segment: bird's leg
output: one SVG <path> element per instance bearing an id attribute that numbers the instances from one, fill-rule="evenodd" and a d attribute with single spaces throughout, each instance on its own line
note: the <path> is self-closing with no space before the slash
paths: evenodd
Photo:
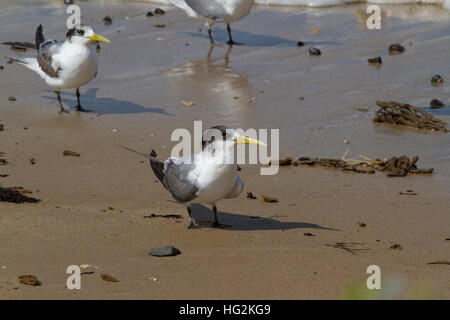
<path id="1" fill-rule="evenodd" d="M 192 215 L 191 217 L 192 210 L 190 205 L 186 205 L 187 210 L 189 215 L 189 224 L 188 229 L 198 229 L 199 227 L 199 226 L 194 224 L 193 222 Z"/>
<path id="2" fill-rule="evenodd" d="M 60 90 L 56 90 L 55 93 L 56 93 L 57 99 L 60 109 L 59 113 L 65 112 L 63 113 L 67 113 L 69 112 L 65 110 L 62 104 L 61 99 Z"/>
<path id="3" fill-rule="evenodd" d="M 213 227 L 218 228 L 224 228 L 229 226 L 227 225 L 225 225 L 218 222 L 217 213 L 217 208 L 215 204 L 213 204 L 212 211 L 213 209 L 214 217 L 214 221 L 212 225 Z"/>
<path id="4" fill-rule="evenodd" d="M 229 38 L 228 42 L 227 43 L 227 44 L 232 46 L 233 45 L 237 45 L 241 44 L 239 43 L 234 42 L 232 38 L 230 25 L 231 24 L 227 23 L 227 30 Z"/>
<path id="5" fill-rule="evenodd" d="M 223 46 L 214 42 L 212 34 L 212 30 L 210 26 L 208 29 L 208 33 L 210 41 L 210 45 L 212 46 L 216 46 L 221 47 Z"/>
<path id="6" fill-rule="evenodd" d="M 215 43 L 212 36 L 212 31 L 210 27 L 208 29 L 208 33 L 211 45 L 215 45 Z"/>
<path id="7" fill-rule="evenodd" d="M 80 100 L 80 95 L 79 88 L 77 88 L 76 91 L 77 102 L 76 111 L 81 112 L 87 112 L 86 110 L 81 107 Z"/>

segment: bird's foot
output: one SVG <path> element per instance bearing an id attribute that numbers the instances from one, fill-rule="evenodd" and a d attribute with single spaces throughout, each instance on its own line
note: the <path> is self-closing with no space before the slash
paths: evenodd
<path id="1" fill-rule="evenodd" d="M 231 226 L 228 225 L 219 223 L 219 222 L 216 221 L 212 223 L 211 226 L 213 228 L 217 228 L 224 229 Z"/>
<path id="2" fill-rule="evenodd" d="M 70 113 L 70 112 L 62 107 L 61 108 L 59 111 L 59 113 Z"/>
<path id="3" fill-rule="evenodd" d="M 191 222 L 190 221 L 189 227 L 188 225 L 187 229 L 198 229 L 202 228 L 200 226 L 195 224 Z"/>
<path id="4" fill-rule="evenodd" d="M 218 43 L 213 42 L 209 44 L 212 46 L 210 47 L 223 47 L 223 45 L 222 44 L 218 44 Z"/>
<path id="5" fill-rule="evenodd" d="M 78 112 L 86 112 L 86 113 L 90 111 L 83 108 L 79 105 L 78 105 L 74 107 L 77 109 L 74 109 Z"/>
<path id="6" fill-rule="evenodd" d="M 243 43 L 236 42 L 232 40 L 228 40 L 230 41 L 227 41 L 227 44 L 231 46 L 236 45 L 240 46 L 238 45 L 243 45 Z"/>

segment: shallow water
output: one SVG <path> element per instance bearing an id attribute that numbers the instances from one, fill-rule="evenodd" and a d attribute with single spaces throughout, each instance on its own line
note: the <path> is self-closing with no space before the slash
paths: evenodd
<path id="1" fill-rule="evenodd" d="M 102 45 L 99 76 L 82 90 L 82 97 L 90 109 L 138 126 L 192 128 L 193 119 L 202 119 L 208 124 L 223 123 L 234 127 L 279 128 L 281 155 L 331 157 L 340 157 L 349 146 L 349 157 L 357 158 L 359 153 L 375 159 L 403 155 L 420 156 L 419 167 L 435 167 L 437 173 L 431 179 L 450 187 L 450 139 L 448 134 L 426 133 L 372 124 L 377 100 L 395 100 L 425 107 L 434 97 L 450 105 L 449 92 L 450 65 L 449 60 L 450 38 L 448 13 L 439 6 L 404 5 L 400 6 L 383 5 L 382 30 L 371 31 L 365 28 L 365 4 L 320 8 L 295 7 L 291 9 L 257 6 L 248 17 L 232 25 L 235 40 L 245 44 L 229 50 L 227 46 L 210 49 L 208 38 L 200 23 L 189 18 L 179 9 L 169 8 L 168 13 L 162 17 L 146 18 L 145 13 L 156 6 L 146 3 L 97 1 L 79 2 L 83 12 L 83 22 L 94 26 L 97 32 L 111 39 L 112 45 Z M 35 27 L 42 22 L 46 36 L 63 39 L 66 15 L 62 1 L 8 1 L 0 3 L 0 40 L 32 41 Z M 13 95 L 26 102 L 47 105 L 49 110 L 55 109 L 53 93 L 34 75 L 17 65 L 8 66 L 0 74 L 0 107 L 8 105 L 7 98 Z M 387 48 L 396 41 L 407 47 L 404 54 L 389 56 Z M 450 123 L 450 107 L 427 111 Z M 214 28 L 214 37 L 222 44 L 227 40 L 223 25 Z M 430 85 L 430 77 L 440 73 L 445 79 L 443 86 L 436 88 Z M 382 67 L 368 66 L 367 58 L 382 56 Z M 320 57 L 308 56 L 308 47 L 316 47 L 323 51 Z M 21 55 L 1 46 L 0 56 Z M 102 19 L 107 14 L 114 20 L 111 26 L 103 26 Z M 195 106 L 188 108 L 180 105 L 180 100 L 194 100 Z M 66 103 L 74 103 L 73 91 L 63 95 Z M 155 23 L 166 23 L 166 28 L 154 28 Z M 360 113 L 357 108 L 369 108 L 368 113 Z M 305 43 L 305 47 L 296 47 L 299 40 Z M 314 29 L 321 30 L 318 34 L 311 33 Z"/>

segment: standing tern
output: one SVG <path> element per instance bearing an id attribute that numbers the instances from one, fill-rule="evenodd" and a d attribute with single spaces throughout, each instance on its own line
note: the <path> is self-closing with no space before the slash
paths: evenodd
<path id="1" fill-rule="evenodd" d="M 189 215 L 189 228 L 195 228 L 191 214 L 192 213 L 191 204 L 195 203 L 211 205 L 214 215 L 213 227 L 219 227 L 223 226 L 218 221 L 216 204 L 219 200 L 224 199 L 237 198 L 243 190 L 244 183 L 237 173 L 238 167 L 235 161 L 227 161 L 233 154 L 235 144 L 245 144 L 266 145 L 257 140 L 245 136 L 241 136 L 233 129 L 222 126 L 216 126 L 207 130 L 202 138 L 202 152 L 183 158 L 176 158 L 172 157 L 164 161 L 160 160 L 154 150 L 150 153 L 150 164 L 153 171 L 156 176 L 177 202 L 185 204 Z"/>
<path id="2" fill-rule="evenodd" d="M 42 25 L 39 25 L 35 34 L 35 45 L 38 53 L 36 58 L 8 58 L 19 63 L 36 72 L 50 87 L 54 88 L 60 108 L 60 112 L 66 112 L 61 101 L 60 89 L 71 89 L 76 88 L 76 92 L 77 102 L 76 111 L 86 111 L 81 107 L 79 88 L 92 80 L 97 75 L 98 61 L 95 45 L 99 42 L 105 42 L 110 43 L 109 40 L 95 33 L 91 27 L 85 26 L 69 29 L 66 35 L 66 40 L 61 43 L 54 40 L 45 40 L 43 33 Z"/>
<path id="3" fill-rule="evenodd" d="M 208 28 L 208 34 L 212 45 L 215 45 L 212 35 L 212 31 L 211 29 L 214 24 L 218 22 L 223 22 L 227 24 L 227 30 L 229 38 L 227 44 L 232 45 L 237 43 L 233 41 L 231 33 L 230 22 L 237 21 L 243 18 L 249 14 L 254 3 L 254 0 L 182 0 L 180 3 L 179 1 L 172 3 L 175 5 L 186 11 L 189 16 L 197 19 L 204 20 L 206 25 Z"/>

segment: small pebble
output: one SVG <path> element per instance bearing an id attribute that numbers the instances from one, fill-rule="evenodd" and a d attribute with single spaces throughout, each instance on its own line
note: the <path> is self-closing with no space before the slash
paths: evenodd
<path id="1" fill-rule="evenodd" d="M 10 102 L 11 101 L 12 102 L 16 101 L 16 98 L 12 96 L 8 98 Z"/>
<path id="2" fill-rule="evenodd" d="M 393 44 L 389 46 L 389 53 L 393 54 L 397 54 L 401 53 L 405 51 L 405 48 L 401 45 L 397 43 L 395 44 Z"/>
<path id="3" fill-rule="evenodd" d="M 162 15 L 165 14 L 165 11 L 159 8 L 156 8 L 154 11 L 154 13 L 158 15 Z"/>
<path id="4" fill-rule="evenodd" d="M 362 222 L 363 223 L 358 223 L 360 227 L 366 227 L 366 224 Z"/>
<path id="5" fill-rule="evenodd" d="M 307 232 L 309 233 L 304 233 L 305 236 L 316 236 L 314 234 Z"/>
<path id="6" fill-rule="evenodd" d="M 321 51 L 319 49 L 312 47 L 308 49 L 310 50 L 309 51 L 310 55 L 321 55 Z"/>
<path id="7" fill-rule="evenodd" d="M 401 245 L 397 244 L 393 244 L 390 248 L 391 249 L 401 249 L 402 248 Z"/>
<path id="8" fill-rule="evenodd" d="M 70 156 L 79 157 L 80 155 L 79 153 L 72 151 L 68 150 L 64 150 L 66 151 L 63 151 L 63 155 L 66 156 Z"/>
<path id="9" fill-rule="evenodd" d="M 430 103 L 430 108 L 433 109 L 438 109 L 444 107 L 445 105 L 444 103 L 437 99 L 432 99 Z"/>
<path id="10" fill-rule="evenodd" d="M 279 202 L 277 198 L 268 196 L 264 196 L 263 194 L 262 199 L 264 202 L 273 203 Z"/>
<path id="11" fill-rule="evenodd" d="M 119 282 L 119 280 L 115 278 L 110 275 L 106 274 L 102 274 L 100 275 L 101 279 L 103 279 L 104 281 L 115 282 Z"/>
<path id="12" fill-rule="evenodd" d="M 368 59 L 368 63 L 373 64 L 382 64 L 382 61 L 381 57 L 378 57 L 374 58 L 370 58 Z"/>
<path id="13" fill-rule="evenodd" d="M 256 199 L 258 198 L 251 193 L 253 192 L 247 192 L 247 198 L 250 199 Z"/>
<path id="14" fill-rule="evenodd" d="M 19 282 L 26 285 L 35 286 L 40 286 L 41 284 L 39 280 L 38 280 L 36 276 L 32 275 L 23 275 L 18 277 L 19 278 Z"/>
<path id="15" fill-rule="evenodd" d="M 172 246 L 165 246 L 167 247 L 157 248 L 153 248 L 149 250 L 148 254 L 154 256 L 160 257 L 169 256 L 175 256 L 181 254 L 181 252 L 176 248 Z"/>
<path id="16" fill-rule="evenodd" d="M 148 12 L 147 12 L 146 16 L 148 17 L 152 17 L 155 15 L 150 11 Z"/>
<path id="17" fill-rule="evenodd" d="M 438 86 L 442 85 L 443 81 L 443 80 L 442 76 L 438 75 L 434 75 L 431 79 L 431 83 L 436 86 Z"/>
<path id="18" fill-rule="evenodd" d="M 103 19 L 105 25 L 111 25 L 112 23 L 112 18 L 108 16 L 105 16 Z"/>
<path id="19" fill-rule="evenodd" d="M 4 67 L 0 65 L 0 70 L 3 70 L 4 68 Z"/>
<path id="20" fill-rule="evenodd" d="M 72 4 L 75 2 L 72 0 L 64 0 L 64 4 Z"/>
<path id="21" fill-rule="evenodd" d="M 297 44 L 298 47 L 304 46 L 304 43 L 302 41 L 298 41 Z"/>

